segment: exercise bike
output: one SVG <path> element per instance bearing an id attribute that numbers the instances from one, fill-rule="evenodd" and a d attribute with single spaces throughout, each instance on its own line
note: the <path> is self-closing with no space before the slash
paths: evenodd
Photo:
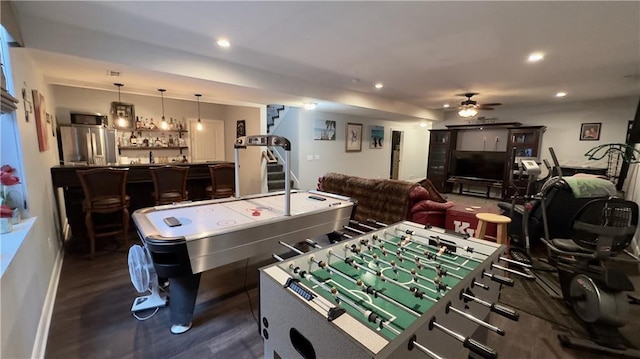
<path id="1" fill-rule="evenodd" d="M 629 315 L 629 298 L 626 293 L 634 290 L 633 284 L 622 270 L 608 268 L 607 262 L 639 263 L 638 258 L 624 257 L 624 250 L 630 244 L 638 225 L 638 205 L 632 201 L 610 198 L 594 200 L 588 203 L 577 213 L 573 222 L 573 233 L 570 239 L 541 239 L 549 249 L 550 259 L 557 267 L 564 300 L 570 305 L 577 316 L 583 321 L 591 340 L 562 335 L 558 336 L 563 346 L 585 349 L 632 358 L 640 358 L 640 350 L 627 348 L 618 328 L 626 325 Z"/>

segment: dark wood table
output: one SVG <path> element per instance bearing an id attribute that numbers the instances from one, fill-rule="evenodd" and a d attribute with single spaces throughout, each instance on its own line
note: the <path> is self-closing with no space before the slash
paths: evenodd
<path id="1" fill-rule="evenodd" d="M 85 197 L 76 171 L 104 167 L 123 168 L 130 168 L 127 180 L 127 193 L 131 198 L 129 210 L 131 214 L 137 209 L 155 206 L 152 194 L 154 188 L 149 168 L 163 166 L 167 164 L 138 164 L 133 165 L 93 166 L 71 166 L 67 165 L 55 166 L 51 168 L 52 182 L 56 204 L 60 201 L 58 188 L 62 188 L 63 196 L 68 223 L 71 229 L 74 239 L 83 238 L 87 235 L 82 208 L 82 202 Z M 211 182 L 208 166 L 221 163 L 228 163 L 223 161 L 214 161 L 216 162 L 174 164 L 189 167 L 189 172 L 187 178 L 187 188 L 190 200 L 200 200 L 209 199 L 205 193 L 205 189 Z M 60 229 L 64 234 L 64 223 L 61 223 Z M 134 228 L 132 224 L 129 228 Z M 61 222 L 61 218 L 57 220 Z"/>

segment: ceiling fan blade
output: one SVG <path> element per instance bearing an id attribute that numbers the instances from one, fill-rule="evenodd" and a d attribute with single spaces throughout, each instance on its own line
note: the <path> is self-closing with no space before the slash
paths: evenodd
<path id="1" fill-rule="evenodd" d="M 489 111 L 494 110 L 494 108 L 488 107 L 483 107 L 481 106 L 476 109 L 484 111 Z"/>
<path id="2" fill-rule="evenodd" d="M 503 104 L 500 103 L 485 103 L 481 104 L 481 106 L 499 106 Z"/>

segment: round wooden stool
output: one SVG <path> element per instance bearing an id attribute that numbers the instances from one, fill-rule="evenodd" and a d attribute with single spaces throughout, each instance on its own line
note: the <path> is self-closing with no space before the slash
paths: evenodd
<path id="1" fill-rule="evenodd" d="M 507 229 L 507 224 L 511 222 L 510 218 L 505 216 L 492 213 L 479 213 L 475 215 L 478 220 L 478 225 L 475 233 L 477 239 L 484 239 L 487 226 L 487 223 L 492 223 L 496 224 L 497 230 L 497 243 L 506 245 L 508 244 Z"/>

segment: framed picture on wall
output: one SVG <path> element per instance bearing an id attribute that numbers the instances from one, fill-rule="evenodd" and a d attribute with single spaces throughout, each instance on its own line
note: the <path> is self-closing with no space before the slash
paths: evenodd
<path id="1" fill-rule="evenodd" d="M 49 150 L 48 137 L 48 132 L 46 118 L 46 112 L 45 99 L 43 95 L 36 90 L 32 90 L 32 95 L 34 104 L 34 108 L 36 123 L 38 146 L 40 153 Z"/>
<path id="2" fill-rule="evenodd" d="M 236 125 L 236 138 L 242 137 L 246 136 L 246 120 L 238 120 Z"/>
<path id="3" fill-rule="evenodd" d="M 581 141 L 586 140 L 599 140 L 600 136 L 601 127 L 601 123 L 582 123 L 580 133 L 580 139 Z"/>
<path id="4" fill-rule="evenodd" d="M 347 123 L 346 128 L 346 152 L 360 152 L 362 148 L 362 129 L 363 125 L 354 123 Z"/>
<path id="5" fill-rule="evenodd" d="M 111 102 L 111 108 L 112 122 L 113 126 L 117 128 L 128 129 L 133 129 L 134 124 L 135 120 L 135 114 L 134 105 L 126 103 L 118 102 Z"/>
<path id="6" fill-rule="evenodd" d="M 313 138 L 314 140 L 335 141 L 336 139 L 336 121 L 332 120 L 323 120 L 317 119 L 314 121 Z"/>
<path id="7" fill-rule="evenodd" d="M 382 149 L 383 147 L 384 133 L 384 127 L 382 126 L 370 126 L 370 144 L 369 148 L 374 149 Z"/>

